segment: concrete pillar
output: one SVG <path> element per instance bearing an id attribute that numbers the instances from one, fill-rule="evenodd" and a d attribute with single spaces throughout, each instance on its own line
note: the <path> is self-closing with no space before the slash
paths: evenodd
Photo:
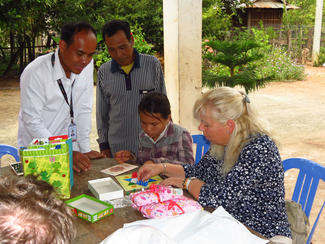
<path id="1" fill-rule="evenodd" d="M 197 98 L 201 96 L 202 80 L 202 65 L 201 51 L 202 39 L 202 0 L 163 0 L 163 7 L 164 31 L 164 57 L 165 77 L 168 97 L 170 101 L 172 109 L 172 115 L 173 121 L 188 129 L 191 134 L 197 133 L 198 122 L 193 119 L 193 107 Z"/>
<path id="2" fill-rule="evenodd" d="M 313 45 L 312 58 L 313 65 L 318 64 L 320 48 L 321 34 L 322 19 L 323 7 L 323 0 L 316 0 L 316 10 L 315 15 L 314 34 Z"/>
<path id="3" fill-rule="evenodd" d="M 248 17 L 248 23 L 247 24 L 249 30 L 251 27 L 251 16 L 252 14 L 250 9 L 247 9 Z"/>

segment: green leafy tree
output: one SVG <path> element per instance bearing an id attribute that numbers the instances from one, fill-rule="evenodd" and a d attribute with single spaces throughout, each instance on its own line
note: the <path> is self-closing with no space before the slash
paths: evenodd
<path id="1" fill-rule="evenodd" d="M 47 11 L 56 3 L 56 0 L 9 0 L 0 0 L 0 29 L 5 32 L 8 37 L 8 46 L 11 48 L 10 53 L 10 61 L 4 73 L 7 73 L 15 63 L 18 57 L 20 58 L 20 70 L 21 72 L 26 63 L 32 61 L 35 57 L 35 52 L 36 38 L 48 31 L 49 27 L 47 19 L 51 18 L 51 12 Z M 26 47 L 28 51 L 27 56 L 29 60 L 24 60 L 24 51 Z"/>
<path id="2" fill-rule="evenodd" d="M 221 0 L 203 0 L 202 13 L 202 35 L 204 39 L 209 38 L 212 36 L 214 37 L 218 37 L 222 38 L 223 37 L 225 32 L 229 31 L 231 27 L 231 15 L 228 15 L 224 14 L 223 4 L 222 4 Z"/>
<path id="3" fill-rule="evenodd" d="M 249 4 L 251 2 L 248 0 L 240 0 L 236 1 L 230 0 L 203 0 L 202 5 L 202 33 L 203 39 L 209 39 L 212 37 L 222 40 L 226 36 L 230 34 L 229 32 L 233 31 L 232 20 L 233 16 L 238 15 L 238 9 L 235 7 L 243 3 Z"/>
<path id="4" fill-rule="evenodd" d="M 293 59 L 301 60 L 302 49 L 306 47 L 308 48 L 312 48 L 312 35 L 315 16 L 316 0 L 286 0 L 285 3 L 294 5 L 299 7 L 299 9 L 290 10 L 284 9 L 283 14 L 283 26 L 282 30 L 284 35 L 287 39 L 288 44 L 287 49 Z"/>
<path id="5" fill-rule="evenodd" d="M 243 86 L 247 93 L 264 85 L 265 79 L 258 79 L 256 75 L 256 67 L 252 63 L 262 58 L 264 56 L 260 53 L 251 51 L 261 46 L 256 41 L 252 40 L 236 40 L 234 41 L 209 41 L 203 44 L 206 50 L 204 58 L 207 59 L 212 67 L 217 64 L 220 64 L 228 68 L 228 73 L 220 74 L 212 72 L 208 69 L 203 69 L 203 84 L 213 88 L 217 85 L 234 87 L 238 85 Z"/>
<path id="6" fill-rule="evenodd" d="M 5 38 L 1 38 L 0 43 L 1 47 L 6 48 L 11 47 L 10 60 L 5 71 L 6 74 L 15 64 L 20 63 L 20 73 L 27 63 L 31 62 L 36 56 L 35 49 L 35 42 L 37 37 L 44 36 L 51 42 L 53 36 L 60 32 L 61 27 L 66 23 L 78 21 L 86 21 L 93 25 L 99 32 L 104 24 L 113 19 L 123 19 L 128 21 L 131 25 L 141 29 L 143 34 L 148 42 L 153 44 L 152 49 L 162 52 L 163 48 L 163 30 L 162 7 L 162 0 L 153 1 L 149 0 L 128 0 L 124 1 L 108 0 L 94 0 L 90 1 L 82 0 L 66 0 L 62 1 L 54 0 L 0 0 L 0 32 Z M 7 55 L 3 50 L 2 57 L 5 61 Z M 27 56 L 24 51 L 27 46 L 28 50 Z M 29 58 L 26 61 L 24 57 Z M 18 58 L 21 60 L 17 63 Z"/>
<path id="7" fill-rule="evenodd" d="M 314 22 L 315 14 L 316 1 L 314 0 L 286 0 L 286 4 L 291 4 L 295 6 L 299 7 L 299 9 L 291 10 L 284 11 L 283 20 L 284 26 L 290 26 L 294 25 L 313 26 Z"/>
<path id="8" fill-rule="evenodd" d="M 95 27 L 99 30 L 101 30 L 102 26 L 107 22 L 114 19 L 120 19 L 125 20 L 129 22 L 132 28 L 137 28 L 141 29 L 144 34 L 145 32 L 145 38 L 149 43 L 153 44 L 153 49 L 159 52 L 163 53 L 163 0 L 128 0 L 124 1 L 108 0 L 103 0 L 101 1 L 97 0 L 99 7 L 96 5 L 97 9 L 93 16 L 93 22 Z M 84 5 L 88 7 L 83 8 L 87 12 L 89 8 L 90 1 L 85 1 Z M 85 13 L 86 16 L 90 14 Z"/>

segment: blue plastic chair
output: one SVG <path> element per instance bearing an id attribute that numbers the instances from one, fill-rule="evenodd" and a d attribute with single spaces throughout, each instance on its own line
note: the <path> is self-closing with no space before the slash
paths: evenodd
<path id="1" fill-rule="evenodd" d="M 320 179 L 321 180 L 325 181 L 325 167 L 319 164 L 307 159 L 301 158 L 290 158 L 283 161 L 284 171 L 295 168 L 300 170 L 297 179 L 292 198 L 293 202 L 294 201 L 301 204 L 302 208 L 305 212 L 307 217 L 309 218 L 310 213 L 314 200 Z M 309 244 L 317 225 L 320 216 L 324 207 L 324 203 L 321 208 L 310 233 L 307 240 L 307 244 Z"/>
<path id="2" fill-rule="evenodd" d="M 19 157 L 19 153 L 18 149 L 12 146 L 4 144 L 0 144 L 0 160 L 2 157 L 3 156 L 8 154 L 13 156 L 18 163 L 20 161 Z"/>
<path id="3" fill-rule="evenodd" d="M 208 151 L 210 147 L 210 142 L 203 136 L 205 135 L 198 134 L 196 135 L 192 135 L 194 145 L 195 143 L 196 145 L 195 162 L 196 165 L 201 159 L 204 154 Z"/>
<path id="4" fill-rule="evenodd" d="M 313 225 L 312 229 L 308 237 L 306 244 L 309 244 L 311 241 L 313 235 L 318 223 L 318 221 L 320 217 L 325 205 L 325 201 L 324 201 L 322 206 L 318 214 L 314 224 Z"/>

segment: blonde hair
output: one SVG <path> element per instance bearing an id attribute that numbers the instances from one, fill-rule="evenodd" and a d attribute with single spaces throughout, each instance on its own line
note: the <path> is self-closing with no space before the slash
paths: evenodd
<path id="1" fill-rule="evenodd" d="M 194 117 L 198 119 L 207 112 L 208 108 L 211 112 L 212 118 L 220 123 L 224 124 L 229 120 L 233 120 L 235 123 L 235 127 L 231 135 L 227 146 L 219 145 L 211 145 L 210 154 L 219 160 L 224 160 L 223 169 L 223 173 L 224 175 L 228 173 L 236 162 L 243 147 L 251 138 L 262 134 L 270 135 L 269 131 L 262 125 L 262 121 L 258 117 L 256 112 L 252 107 L 249 98 L 245 93 L 229 87 L 218 87 L 204 94 L 201 98 L 197 100 L 194 106 Z"/>
<path id="2" fill-rule="evenodd" d="M 0 243 L 20 244 L 24 243 L 33 244 L 62 244 L 71 243 L 76 234 L 76 230 L 74 221 L 75 217 L 72 212 L 65 203 L 56 197 L 53 187 L 44 181 L 38 181 L 32 175 L 27 177 L 17 177 L 13 178 L 7 177 L 0 177 Z"/>

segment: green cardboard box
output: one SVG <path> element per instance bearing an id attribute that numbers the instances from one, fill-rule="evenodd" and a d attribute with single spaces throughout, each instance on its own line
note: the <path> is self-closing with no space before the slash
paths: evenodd
<path id="1" fill-rule="evenodd" d="M 93 197 L 83 194 L 81 195 L 66 201 L 65 202 L 69 207 L 73 209 L 74 214 L 80 218 L 90 222 L 93 223 L 103 218 L 113 214 L 114 212 L 114 206 L 106 202 L 101 201 Z"/>

